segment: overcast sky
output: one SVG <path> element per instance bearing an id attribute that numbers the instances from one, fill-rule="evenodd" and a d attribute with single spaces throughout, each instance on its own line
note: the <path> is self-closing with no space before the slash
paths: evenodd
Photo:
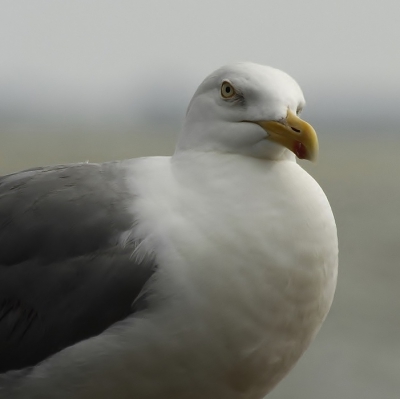
<path id="1" fill-rule="evenodd" d="M 68 115 L 76 113 L 88 118 L 125 117 L 127 113 L 151 118 L 151 103 L 157 104 L 156 118 L 177 110 L 183 115 L 189 98 L 203 78 L 219 66 L 233 61 L 248 60 L 281 68 L 296 78 L 305 92 L 310 116 L 335 115 L 340 118 L 395 120 L 399 107 L 400 77 L 400 2 L 396 0 L 301 0 L 248 1 L 242 0 L 157 0 L 2 0 L 0 16 L 0 113 L 4 119 L 18 107 L 28 114 Z"/>

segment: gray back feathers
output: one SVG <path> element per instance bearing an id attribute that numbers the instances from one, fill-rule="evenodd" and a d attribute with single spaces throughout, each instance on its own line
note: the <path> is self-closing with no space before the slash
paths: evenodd
<path id="1" fill-rule="evenodd" d="M 32 169 L 0 178 L 0 372 L 31 366 L 67 346 L 100 333 L 114 323 L 129 316 L 134 311 L 132 304 L 154 271 L 155 265 L 153 259 L 145 259 L 139 263 L 132 256 L 135 243 L 130 241 L 121 246 L 119 239 L 122 233 L 132 228 L 135 222 L 133 215 L 128 209 L 133 200 L 125 185 L 125 169 L 118 163 L 79 164 Z"/>

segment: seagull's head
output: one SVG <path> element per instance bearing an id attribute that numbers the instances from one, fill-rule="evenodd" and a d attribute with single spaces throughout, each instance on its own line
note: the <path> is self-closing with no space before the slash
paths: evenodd
<path id="1" fill-rule="evenodd" d="M 246 62 L 226 66 L 219 69 L 206 78 L 198 88 L 189 104 L 182 133 L 177 145 L 177 152 L 186 150 L 237 153 L 258 158 L 278 160 L 279 159 L 294 158 L 294 153 L 298 158 L 314 160 L 318 152 L 318 142 L 316 134 L 311 125 L 301 119 L 299 115 L 305 104 L 303 93 L 296 81 L 287 74 L 275 68 Z"/>

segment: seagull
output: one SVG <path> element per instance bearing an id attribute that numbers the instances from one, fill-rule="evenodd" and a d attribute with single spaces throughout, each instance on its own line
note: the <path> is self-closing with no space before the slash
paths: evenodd
<path id="1" fill-rule="evenodd" d="M 331 306 L 337 281 L 338 249 L 336 225 L 328 200 L 317 182 L 296 163 L 297 158 L 314 160 L 318 152 L 318 141 L 314 128 L 298 116 L 306 103 L 301 89 L 294 79 L 278 69 L 247 62 L 224 66 L 208 76 L 198 88 L 190 102 L 174 154 L 169 157 L 148 157 L 96 164 L 82 163 L 36 168 L 0 177 L 0 399 L 160 399 L 261 399 L 276 386 L 291 369 L 315 337 Z"/>

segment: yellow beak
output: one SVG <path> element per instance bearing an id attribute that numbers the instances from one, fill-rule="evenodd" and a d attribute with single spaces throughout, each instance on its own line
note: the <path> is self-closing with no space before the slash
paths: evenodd
<path id="1" fill-rule="evenodd" d="M 286 118 L 281 121 L 259 121 L 257 122 L 269 135 L 267 139 L 280 144 L 292 151 L 299 158 L 314 161 L 317 157 L 319 148 L 317 135 L 313 127 L 309 124 L 301 119 L 289 109 Z"/>

